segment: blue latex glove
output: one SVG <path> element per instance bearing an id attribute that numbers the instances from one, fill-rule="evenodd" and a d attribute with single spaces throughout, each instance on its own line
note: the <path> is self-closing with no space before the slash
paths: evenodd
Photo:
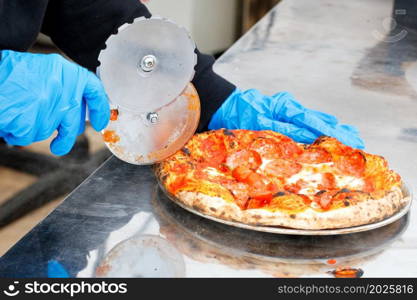
<path id="1" fill-rule="evenodd" d="M 110 110 L 107 97 L 100 81 L 93 73 L 71 62 L 56 54 L 47 55 L 26 53 L 3 50 L 1 54 L 0 65 L 0 135 L 8 144 L 13 145 L 25 146 L 48 138 L 58 129 L 58 134 L 52 142 L 50 147 L 52 152 L 57 155 L 63 155 L 68 153 L 74 144 L 77 136 L 83 132 L 85 128 L 86 105 L 89 110 L 89 118 L 92 126 L 95 130 L 99 131 L 106 127 L 109 120 Z"/>
<path id="2" fill-rule="evenodd" d="M 49 262 L 48 260 L 47 271 L 47 277 L 50 278 L 68 278 L 70 277 L 68 273 L 61 263 L 55 260 L 50 260 Z"/>
<path id="3" fill-rule="evenodd" d="M 254 89 L 243 92 L 237 88 L 228 98 L 213 116 L 209 125 L 209 129 L 217 129 L 221 128 L 234 129 L 265 130 L 272 130 L 288 136 L 298 142 L 305 143 L 311 143 L 318 137 L 323 135 L 335 137 L 343 143 L 352 147 L 363 149 L 364 144 L 360 137 L 357 129 L 354 126 L 338 124 L 338 120 L 334 116 L 317 111 L 307 109 L 295 100 L 292 95 L 286 92 L 279 93 L 272 96 L 266 96 Z"/>

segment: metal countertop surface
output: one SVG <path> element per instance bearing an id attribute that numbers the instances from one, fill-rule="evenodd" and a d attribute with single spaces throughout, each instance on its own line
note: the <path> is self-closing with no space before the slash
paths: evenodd
<path id="1" fill-rule="evenodd" d="M 6 253 L 0 260 L 0 277 L 47 277 L 47 261 L 57 261 L 74 277 L 110 276 L 119 277 L 139 276 L 144 277 L 228 277 L 311 276 L 328 277 L 335 266 L 349 266 L 363 269 L 365 277 L 417 277 L 417 232 L 416 205 L 412 206 L 410 214 L 390 225 L 372 231 L 338 236 L 296 236 L 254 232 L 217 223 L 189 213 L 170 201 L 159 189 L 151 167 L 130 165 L 112 157 L 66 198 L 64 202 Z M 405 28 L 394 28 L 389 34 L 383 30 L 390 18 L 393 4 L 392 0 L 344 1 L 318 0 L 284 0 L 223 55 L 215 65 L 215 70 L 243 89 L 256 88 L 267 94 L 288 90 L 306 106 L 336 115 L 341 122 L 357 125 L 365 141 L 368 152 L 380 154 L 387 158 L 392 168 L 400 173 L 415 194 L 417 186 L 417 31 Z M 327 263 L 329 259 L 337 260 L 335 265 Z"/>

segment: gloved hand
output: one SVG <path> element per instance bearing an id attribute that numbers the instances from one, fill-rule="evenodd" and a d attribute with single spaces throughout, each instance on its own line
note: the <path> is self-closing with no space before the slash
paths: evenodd
<path id="1" fill-rule="evenodd" d="M 49 260 L 47 266 L 47 277 L 50 278 L 68 278 L 70 277 L 67 271 L 64 267 L 59 261 L 55 260 Z"/>
<path id="2" fill-rule="evenodd" d="M 217 129 L 221 128 L 234 129 L 265 130 L 272 130 L 288 136 L 298 142 L 305 143 L 311 143 L 317 138 L 322 135 L 331 136 L 336 138 L 345 144 L 355 148 L 364 149 L 364 144 L 360 137 L 357 129 L 354 126 L 338 124 L 338 120 L 334 116 L 320 112 L 308 109 L 296 101 L 291 94 L 284 92 L 276 94 L 272 96 L 266 96 L 254 89 L 243 92 L 237 88 L 228 98 L 213 116 L 209 125 L 209 129 Z"/>
<path id="3" fill-rule="evenodd" d="M 106 127 L 109 120 L 110 110 L 107 97 L 100 81 L 93 73 L 71 62 L 56 54 L 42 55 L 2 50 L 0 61 L 0 137 L 3 137 L 8 144 L 24 146 L 46 139 L 58 129 L 58 134 L 52 142 L 50 147 L 52 152 L 57 155 L 67 154 L 75 143 L 76 137 L 84 131 L 85 125 L 86 105 L 89 110 L 89 118 L 92 126 L 95 130 L 99 131 Z"/>

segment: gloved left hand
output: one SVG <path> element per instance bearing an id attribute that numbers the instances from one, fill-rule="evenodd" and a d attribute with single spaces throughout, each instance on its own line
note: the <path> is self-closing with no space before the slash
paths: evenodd
<path id="1" fill-rule="evenodd" d="M 95 74 L 82 67 L 71 62 L 56 54 L 34 54 L 3 50 L 0 59 L 0 135 L 8 144 L 23 146 L 46 139 L 58 129 L 58 134 L 51 144 L 51 151 L 57 155 L 63 155 L 68 153 L 74 144 L 77 136 L 84 131 L 86 106 L 89 110 L 89 117 L 92 127 L 99 132 L 107 125 L 110 115 L 109 103 L 102 84 Z"/>
<path id="2" fill-rule="evenodd" d="M 323 135 L 335 137 L 343 143 L 352 147 L 362 149 L 364 148 L 364 144 L 360 137 L 356 128 L 352 126 L 339 124 L 337 118 L 331 115 L 321 112 L 309 109 L 303 106 L 294 99 L 291 94 L 284 92 L 269 96 L 263 95 L 259 91 L 254 89 L 242 92 L 237 88 L 226 100 L 213 116 L 208 127 L 212 129 L 226 128 L 231 129 L 268 130 L 272 130 L 288 136 L 298 142 L 305 143 L 312 143 L 318 137 Z"/>

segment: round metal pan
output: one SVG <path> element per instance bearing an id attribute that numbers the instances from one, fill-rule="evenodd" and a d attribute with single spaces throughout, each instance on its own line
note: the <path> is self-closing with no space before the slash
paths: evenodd
<path id="1" fill-rule="evenodd" d="M 169 199 L 161 189 L 152 200 L 153 211 L 160 225 L 160 232 L 182 252 L 194 256 L 200 257 L 205 255 L 195 255 L 201 252 L 209 253 L 210 258 L 215 253 L 216 259 L 230 257 L 230 261 L 242 263 L 254 262 L 250 257 L 255 258 L 262 265 L 269 265 L 273 262 L 281 262 L 293 264 L 313 264 L 322 263 L 327 264 L 328 259 L 337 259 L 337 263 L 356 261 L 376 254 L 385 249 L 401 236 L 407 228 L 409 223 L 409 214 L 405 215 L 397 221 L 377 229 L 369 231 L 340 235 L 327 235 L 307 236 L 281 235 L 265 232 L 253 231 L 231 226 L 210 220 L 188 212 Z M 245 259 L 237 258 L 244 255 Z M 249 263 L 252 269 L 253 264 Z"/>
<path id="2" fill-rule="evenodd" d="M 331 229 L 313 230 L 297 229 L 275 226 L 258 226 L 241 223 L 240 222 L 228 221 L 203 214 L 202 213 L 184 205 L 179 200 L 164 189 L 161 183 L 160 184 L 162 189 L 168 197 L 168 198 L 186 210 L 190 212 L 213 221 L 240 228 L 256 231 L 279 234 L 294 235 L 310 235 L 314 236 L 321 235 L 337 235 L 348 234 L 372 230 L 388 225 L 398 220 L 406 214 L 408 213 L 411 207 L 412 197 L 412 193 L 407 184 L 403 184 L 402 189 L 404 197 L 408 198 L 407 204 L 396 213 L 393 215 L 385 219 L 378 222 L 358 226 L 343 228 Z"/>

